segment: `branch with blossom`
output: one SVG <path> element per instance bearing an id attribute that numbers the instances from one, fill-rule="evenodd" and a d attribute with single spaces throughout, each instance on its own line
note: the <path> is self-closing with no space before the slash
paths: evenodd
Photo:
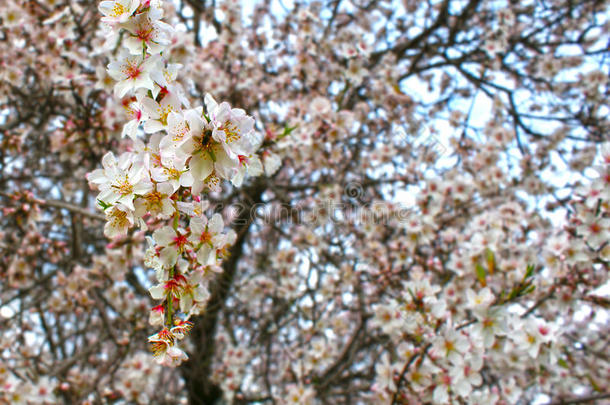
<path id="1" fill-rule="evenodd" d="M 133 119 L 124 125 L 123 133 L 134 140 L 134 151 L 121 154 L 117 159 L 111 151 L 102 158 L 103 167 L 86 175 L 89 183 L 100 190 L 97 200 L 107 219 L 104 232 L 108 238 L 122 238 L 136 225 L 147 231 L 151 226 L 157 229 L 148 237 L 149 245 L 144 263 L 155 270 L 158 284 L 150 288 L 150 295 L 161 303 L 150 310 L 150 324 L 163 327 L 161 331 L 149 337 L 154 355 L 161 365 L 176 366 L 188 357 L 176 344 L 191 330 L 190 316 L 204 312 L 209 294 L 207 286 L 236 237 L 235 232 L 224 233 L 224 224 L 220 213 L 207 218 L 205 212 L 210 204 L 200 196 L 202 192 L 219 191 L 223 181 L 231 181 L 235 186 L 242 183 L 246 170 L 249 177 L 262 174 L 262 166 L 256 152 L 260 144 L 254 128 L 254 121 L 244 110 L 233 108 L 226 102 L 217 103 L 209 93 L 205 97 L 205 106 L 190 108 L 182 87 L 176 80 L 180 66 L 172 62 L 168 46 L 171 42 L 173 28 L 161 20 L 163 14 L 162 1 L 113 0 L 100 2 L 99 8 L 109 29 L 108 35 L 116 37 L 123 47 L 107 67 L 108 75 L 115 80 L 114 94 L 121 99 Z M 147 140 L 138 139 L 139 126 L 151 137 Z"/>

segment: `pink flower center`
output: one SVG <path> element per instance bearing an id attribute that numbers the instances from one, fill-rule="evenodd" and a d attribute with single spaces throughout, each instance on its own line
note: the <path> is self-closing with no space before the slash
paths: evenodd
<path id="1" fill-rule="evenodd" d="M 597 234 L 601 232 L 601 226 L 597 223 L 592 223 L 589 228 L 592 233 Z"/>
<path id="2" fill-rule="evenodd" d="M 187 237 L 184 235 L 179 235 L 174 238 L 174 243 L 178 248 L 182 248 L 187 242 Z"/>
<path id="3" fill-rule="evenodd" d="M 136 36 L 143 41 L 147 42 L 148 41 L 151 39 L 152 33 L 153 32 L 152 28 L 147 28 L 149 29 L 141 29 L 136 31 Z"/>
<path id="4" fill-rule="evenodd" d="M 200 241 L 203 243 L 206 243 L 211 242 L 212 237 L 210 233 L 207 231 L 206 231 L 202 233 L 200 237 Z"/>
<path id="5" fill-rule="evenodd" d="M 137 79 L 140 75 L 142 71 L 142 70 L 138 65 L 129 63 L 126 66 L 123 71 L 126 76 L 130 79 L 134 79 L 133 80 Z"/>

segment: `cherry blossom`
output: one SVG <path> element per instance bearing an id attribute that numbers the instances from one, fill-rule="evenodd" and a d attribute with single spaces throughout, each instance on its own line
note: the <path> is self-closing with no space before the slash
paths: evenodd
<path id="1" fill-rule="evenodd" d="M 101 1 L 99 5 L 99 11 L 103 14 L 102 21 L 109 23 L 123 23 L 129 20 L 140 5 L 140 0 L 111 0 L 109 1 Z"/>
<path id="2" fill-rule="evenodd" d="M 606 4 L 557 0 L 528 3 L 502 1 L 378 2 L 311 2 L 128 0 L 89 2 L 82 0 L 5 0 L 0 10 L 0 202 L 0 303 L 0 403 L 260 403 L 483 404 L 601 402 L 607 399 L 608 293 L 610 165 Z"/>
<path id="3" fill-rule="evenodd" d="M 128 93 L 140 89 L 154 90 L 154 84 L 150 76 L 151 71 L 158 69 L 159 58 L 155 56 L 142 57 L 141 55 L 131 55 L 127 52 L 122 52 L 119 56 L 116 61 L 111 62 L 108 66 L 108 73 L 113 79 L 117 81 L 114 88 L 116 97 L 123 97 Z"/>

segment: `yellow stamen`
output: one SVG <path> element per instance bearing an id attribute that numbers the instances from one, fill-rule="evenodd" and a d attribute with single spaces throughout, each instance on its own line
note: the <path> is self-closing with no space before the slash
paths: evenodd
<path id="1" fill-rule="evenodd" d="M 231 143 L 239 139 L 240 137 L 240 132 L 236 125 L 231 122 L 227 120 L 224 124 L 220 129 L 224 131 L 226 135 L 226 141 L 227 143 Z"/>

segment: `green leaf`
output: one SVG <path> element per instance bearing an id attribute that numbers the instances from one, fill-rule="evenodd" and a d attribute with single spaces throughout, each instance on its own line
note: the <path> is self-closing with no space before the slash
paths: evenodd
<path id="1" fill-rule="evenodd" d="M 592 377 L 588 374 L 587 373 L 586 377 L 589 381 L 593 389 L 597 392 L 601 392 L 601 388 L 600 387 Z"/>
<path id="2" fill-rule="evenodd" d="M 287 125 L 286 125 L 282 134 L 278 136 L 278 139 L 282 139 L 283 137 L 287 136 L 294 130 L 299 126 L 297 125 L 293 126 L 295 127 L 290 127 Z"/>
<path id="3" fill-rule="evenodd" d="M 415 295 L 411 289 L 412 288 L 408 288 L 407 291 L 411 297 L 413 301 L 416 301 L 416 299 Z"/>
<path id="4" fill-rule="evenodd" d="M 535 285 L 529 284 L 528 284 L 521 290 L 520 294 L 521 296 L 529 294 L 535 290 Z"/>
<path id="5" fill-rule="evenodd" d="M 487 247 L 486 252 L 486 259 L 490 275 L 491 274 L 493 274 L 495 269 L 495 255 L 493 251 Z"/>
<path id="6" fill-rule="evenodd" d="M 531 264 L 527 266 L 526 272 L 524 278 L 525 279 L 529 278 L 530 277 L 534 274 L 535 266 Z"/>
<path id="7" fill-rule="evenodd" d="M 103 201 L 98 199 L 97 202 L 98 204 L 104 212 L 107 209 L 113 205 L 111 204 L 109 204 Z"/>
<path id="8" fill-rule="evenodd" d="M 486 271 L 484 267 L 478 263 L 477 263 L 475 267 L 477 277 L 482 286 L 486 287 Z"/>

